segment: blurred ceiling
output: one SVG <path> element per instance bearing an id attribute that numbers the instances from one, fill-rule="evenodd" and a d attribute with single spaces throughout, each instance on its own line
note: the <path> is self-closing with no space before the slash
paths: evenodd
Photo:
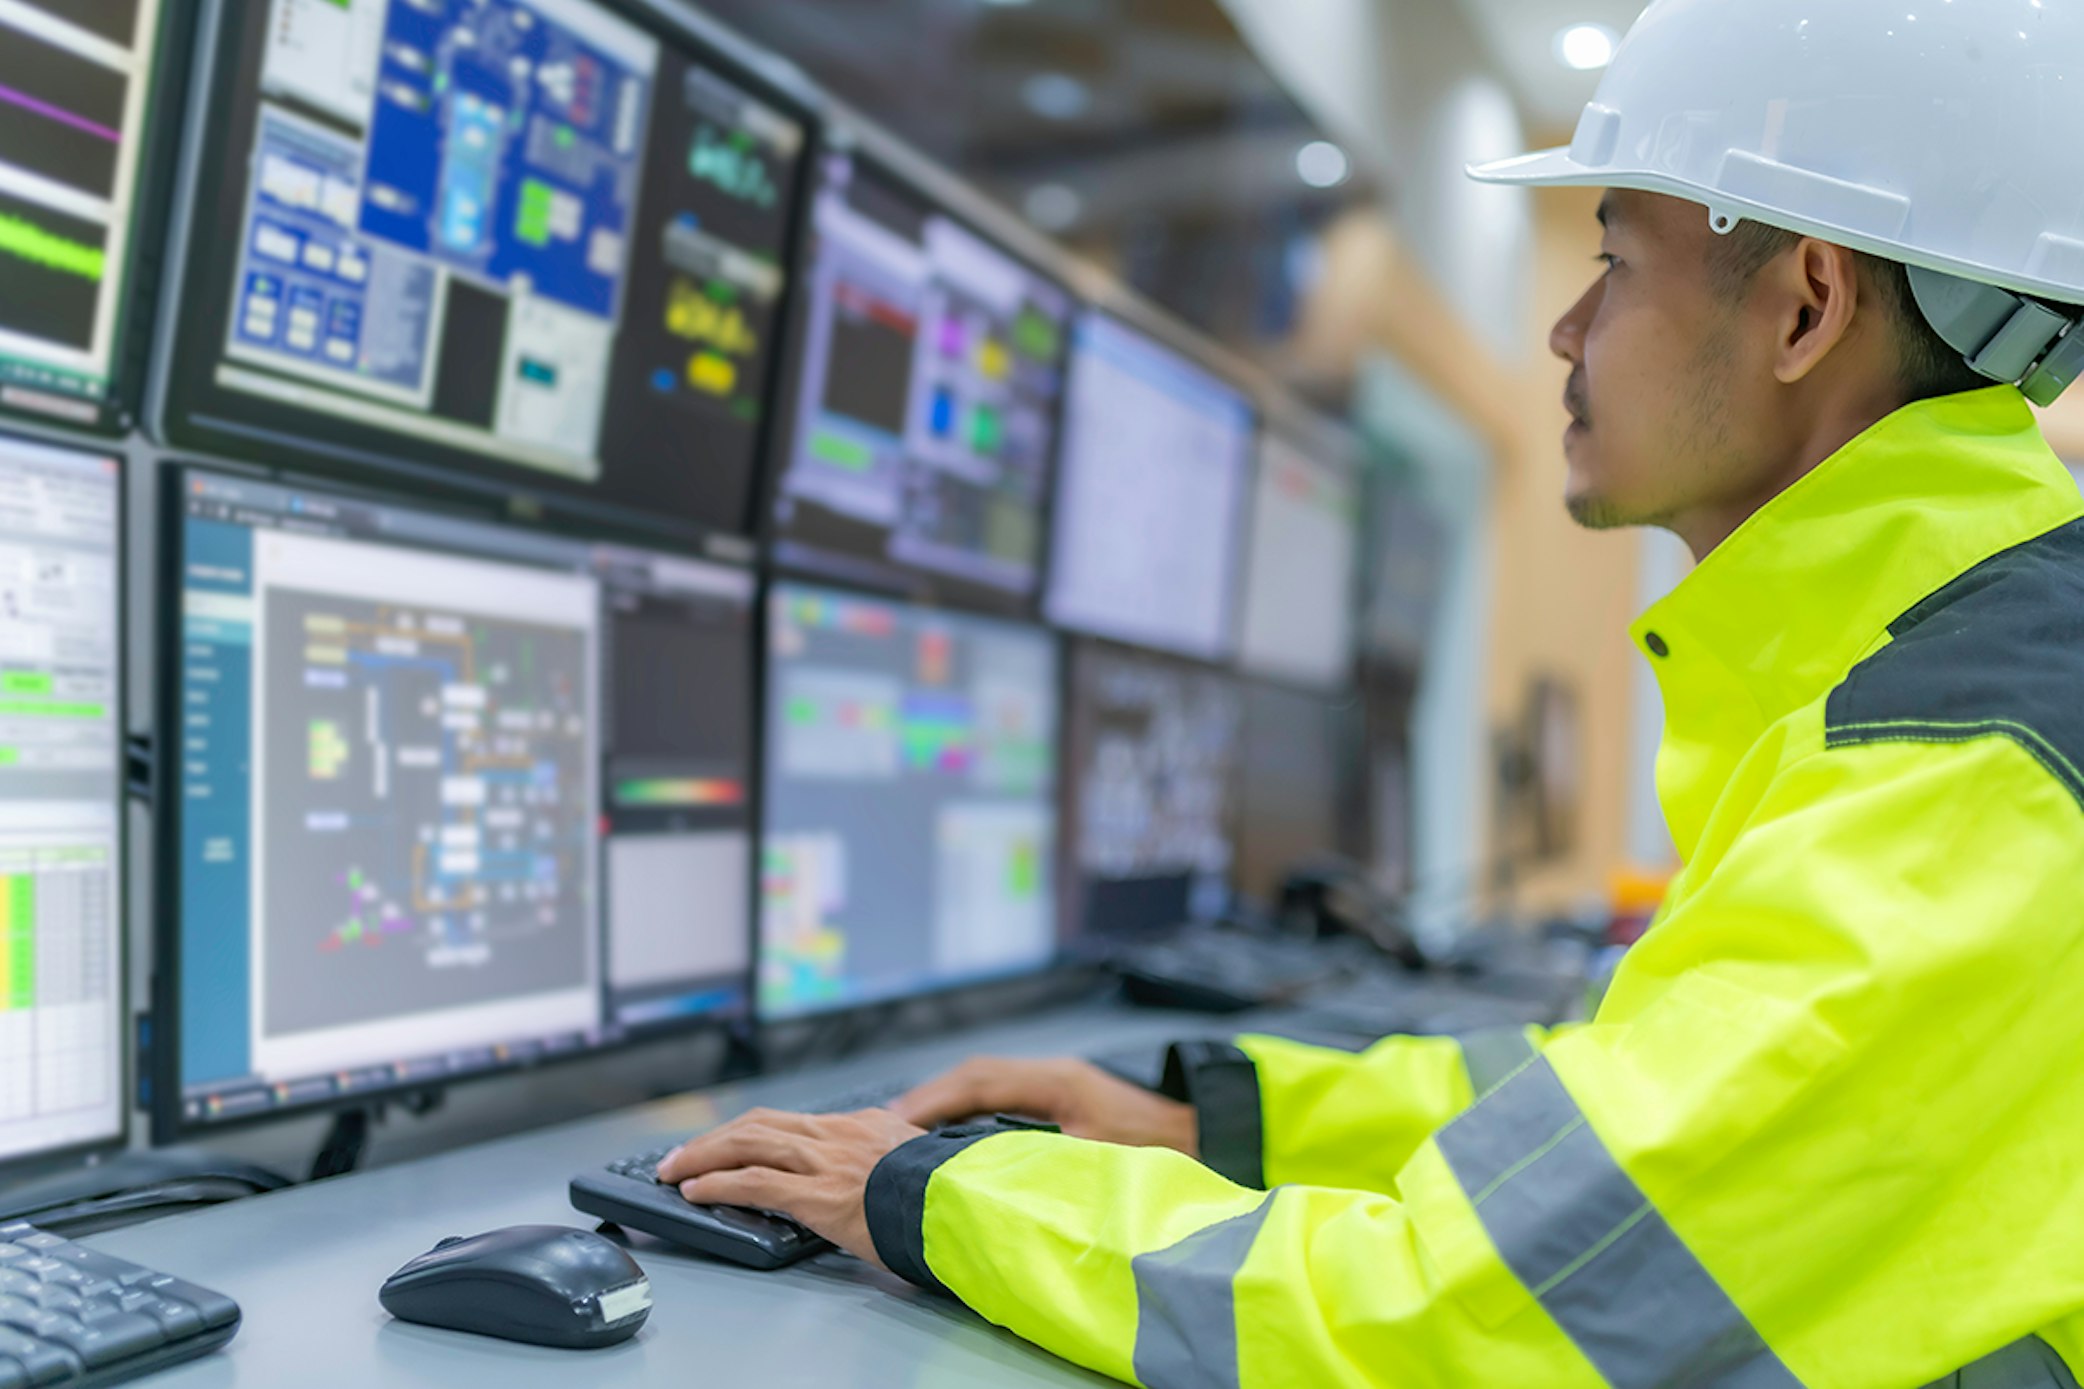
<path id="1" fill-rule="evenodd" d="M 1543 139 L 1567 137 L 1597 85 L 1599 71 L 1574 72 L 1559 59 L 1556 48 L 1557 35 L 1570 26 L 1582 23 L 1602 24 L 1618 36 L 1624 33 L 1644 8 L 1644 0 L 1461 0 L 1521 103 L 1529 129 Z M 1428 3 L 1424 0 L 1389 0 L 1393 3 Z"/>
<path id="2" fill-rule="evenodd" d="M 792 61 L 833 92 L 1075 248 L 1117 271 L 1140 291 L 1234 346 L 1249 347 L 1285 334 L 1315 227 L 1370 192 L 1357 177 L 1333 189 L 1310 188 L 1298 174 L 1297 153 L 1321 132 L 1255 56 L 1215 0 L 698 0 L 702 7 Z"/>

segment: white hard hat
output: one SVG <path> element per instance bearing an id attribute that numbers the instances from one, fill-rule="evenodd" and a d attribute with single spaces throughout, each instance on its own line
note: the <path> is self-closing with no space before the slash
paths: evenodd
<path id="1" fill-rule="evenodd" d="M 2043 404 L 2084 371 L 2084 331 L 2074 331 L 2084 303 L 2084 0 L 1656 0 L 1631 27 L 1567 147 L 1470 169 L 1472 177 L 1501 184 L 1604 186 L 1658 192 L 1705 204 L 1714 229 L 1725 233 L 1749 219 L 1911 265 L 1917 299 L 1937 331 L 1987 377 L 2016 383 Z"/>

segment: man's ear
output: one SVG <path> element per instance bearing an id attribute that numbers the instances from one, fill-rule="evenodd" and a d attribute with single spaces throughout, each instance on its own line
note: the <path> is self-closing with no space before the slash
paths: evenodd
<path id="1" fill-rule="evenodd" d="M 1764 272 L 1772 278 L 1775 375 L 1781 383 L 1791 385 L 1806 379 L 1851 333 L 1862 288 L 1856 255 L 1848 249 L 1814 238 L 1805 238 Z"/>

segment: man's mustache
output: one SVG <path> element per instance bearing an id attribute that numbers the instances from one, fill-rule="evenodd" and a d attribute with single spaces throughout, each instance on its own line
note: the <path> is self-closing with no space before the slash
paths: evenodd
<path id="1" fill-rule="evenodd" d="M 1581 424 L 1589 425 L 1589 403 L 1586 384 L 1581 368 L 1572 371 L 1565 387 L 1564 402 L 1566 409 L 1574 420 Z"/>

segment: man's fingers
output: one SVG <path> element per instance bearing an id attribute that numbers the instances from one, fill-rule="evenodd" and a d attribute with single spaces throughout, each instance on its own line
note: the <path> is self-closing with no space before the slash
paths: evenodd
<path id="1" fill-rule="evenodd" d="M 709 1173 L 680 1182 L 680 1190 L 686 1199 L 695 1203 L 742 1206 L 791 1214 L 796 1200 L 808 1189 L 809 1183 L 802 1177 L 765 1167 L 747 1167 Z"/>
<path id="2" fill-rule="evenodd" d="M 763 1167 L 798 1173 L 810 1171 L 809 1137 L 748 1117 L 689 1141 L 665 1159 L 657 1170 L 660 1179 L 673 1184 L 714 1171 L 751 1167 Z"/>
<path id="3" fill-rule="evenodd" d="M 889 1107 L 904 1120 L 923 1127 L 994 1111 L 1019 1109 L 1032 1113 L 1043 1106 L 1040 1086 L 1029 1063 L 992 1061 L 969 1063 L 902 1096 Z M 1035 1113 L 1036 1118 L 1049 1118 L 1047 1114 Z"/>

